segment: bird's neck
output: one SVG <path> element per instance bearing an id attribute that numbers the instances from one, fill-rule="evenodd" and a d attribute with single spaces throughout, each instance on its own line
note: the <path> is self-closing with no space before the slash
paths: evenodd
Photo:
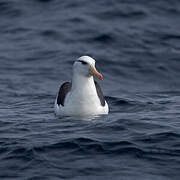
<path id="1" fill-rule="evenodd" d="M 73 75 L 72 84 L 72 90 L 80 93 L 90 92 L 91 93 L 96 93 L 96 89 L 95 87 L 94 80 L 93 76 L 88 77 L 86 76 L 82 76 L 78 74 L 74 73 Z"/>

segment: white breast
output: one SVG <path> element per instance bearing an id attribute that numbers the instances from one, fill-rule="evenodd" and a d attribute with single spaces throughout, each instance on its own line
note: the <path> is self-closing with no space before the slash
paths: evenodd
<path id="1" fill-rule="evenodd" d="M 77 76 L 73 77 L 72 88 L 72 90 L 68 93 L 66 99 L 65 97 L 65 101 L 64 106 L 58 106 L 55 102 L 55 111 L 57 115 L 81 115 L 79 116 L 86 115 L 93 115 L 104 114 L 108 114 L 108 110 L 109 111 L 107 102 L 105 102 L 105 106 L 102 106 L 99 98 L 97 94 L 96 88 L 95 86 L 93 77 L 75 77 Z"/>

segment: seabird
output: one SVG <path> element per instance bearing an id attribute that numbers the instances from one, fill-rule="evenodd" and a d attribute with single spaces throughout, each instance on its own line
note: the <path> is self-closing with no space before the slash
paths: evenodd
<path id="1" fill-rule="evenodd" d="M 95 60 L 92 58 L 88 56 L 82 56 L 76 60 L 73 65 L 73 74 L 72 81 L 70 82 L 66 82 L 61 85 L 55 101 L 55 114 L 59 116 L 82 116 L 93 115 L 108 114 L 109 110 L 108 105 L 104 98 L 102 91 L 99 85 L 95 80 L 94 82 L 94 77 L 99 78 L 97 79 L 102 80 L 103 78 L 102 74 L 101 74 L 96 70 L 95 65 Z"/>

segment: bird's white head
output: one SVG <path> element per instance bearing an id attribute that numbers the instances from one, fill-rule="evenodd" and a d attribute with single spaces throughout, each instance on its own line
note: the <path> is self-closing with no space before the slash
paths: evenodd
<path id="1" fill-rule="evenodd" d="M 74 63 L 73 68 L 73 73 L 75 74 L 79 74 L 79 75 L 88 77 L 93 76 L 101 80 L 103 79 L 102 73 L 101 75 L 96 69 L 95 66 L 95 60 L 92 58 L 88 56 L 81 56 L 81 57 L 77 59 Z"/>

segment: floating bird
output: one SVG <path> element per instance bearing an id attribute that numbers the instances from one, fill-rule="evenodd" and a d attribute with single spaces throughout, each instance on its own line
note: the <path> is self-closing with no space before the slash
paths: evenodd
<path id="1" fill-rule="evenodd" d="M 75 61 L 73 65 L 73 74 L 72 81 L 70 82 L 66 82 L 61 85 L 60 89 L 55 101 L 55 114 L 59 116 L 82 116 L 93 115 L 108 114 L 109 110 L 108 105 L 104 98 L 102 91 L 99 85 L 95 80 L 94 82 L 94 77 L 99 78 L 97 79 L 102 80 L 103 78 L 102 74 L 101 74 L 96 70 L 95 65 L 95 60 L 92 58 L 88 56 L 82 56 Z"/>

